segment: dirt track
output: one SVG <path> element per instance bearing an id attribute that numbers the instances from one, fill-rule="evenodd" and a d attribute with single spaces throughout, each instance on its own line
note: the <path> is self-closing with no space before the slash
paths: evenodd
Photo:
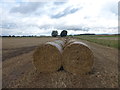
<path id="1" fill-rule="evenodd" d="M 114 88 L 118 87 L 118 53 L 117 49 L 107 47 L 85 41 L 81 41 L 89 45 L 94 54 L 95 58 L 94 68 L 92 72 L 84 76 L 76 75 L 74 75 L 68 72 L 64 71 L 57 71 L 53 73 L 38 73 L 36 72 L 32 63 L 32 55 L 36 46 L 41 43 L 48 41 L 54 40 L 57 38 L 17 38 L 19 39 L 11 38 L 3 38 L 3 61 L 2 66 L 3 64 L 2 71 L 2 82 L 3 80 L 2 87 L 5 88 L 7 87 L 12 88 L 24 87 L 29 88 L 104 88 L 102 87 L 109 88 Z"/>

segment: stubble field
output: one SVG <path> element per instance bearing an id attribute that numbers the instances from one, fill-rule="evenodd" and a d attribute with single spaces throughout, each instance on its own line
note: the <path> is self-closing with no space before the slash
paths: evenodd
<path id="1" fill-rule="evenodd" d="M 64 70 L 60 71 L 57 71 L 53 73 L 37 73 L 32 62 L 33 60 L 33 54 L 35 49 L 38 45 L 48 41 L 53 41 L 59 38 L 53 38 L 49 37 L 49 38 L 44 37 L 38 38 L 32 37 L 20 38 L 16 38 L 10 37 L 12 38 L 2 38 L 2 87 L 5 88 L 50 88 L 117 88 L 118 86 L 118 49 L 105 46 L 104 46 L 84 40 L 77 39 L 89 45 L 90 46 L 95 58 L 94 59 L 94 67 L 92 72 L 86 75 L 82 76 L 76 74 L 72 74 Z"/>

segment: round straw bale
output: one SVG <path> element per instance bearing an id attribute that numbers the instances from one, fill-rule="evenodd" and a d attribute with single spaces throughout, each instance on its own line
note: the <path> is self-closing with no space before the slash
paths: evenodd
<path id="1" fill-rule="evenodd" d="M 64 48 L 62 59 L 63 66 L 66 71 L 76 74 L 86 74 L 86 73 L 91 71 L 93 67 L 93 65 L 94 57 L 92 52 L 89 47 L 85 44 L 81 42 L 73 42 L 71 43 Z"/>
<path id="2" fill-rule="evenodd" d="M 33 62 L 35 67 L 37 71 L 42 72 L 53 72 L 58 70 L 61 66 L 61 59 L 62 47 L 58 44 L 54 42 L 48 42 L 44 44 L 42 44 L 37 48 L 36 49 L 33 55 Z"/>
<path id="3" fill-rule="evenodd" d="M 74 42 L 76 42 L 76 40 L 72 39 L 70 40 L 69 38 L 66 42 L 65 47 L 70 44 Z"/>

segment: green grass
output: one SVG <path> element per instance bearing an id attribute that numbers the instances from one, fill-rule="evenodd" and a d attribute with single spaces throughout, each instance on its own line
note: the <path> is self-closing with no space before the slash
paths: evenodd
<path id="1" fill-rule="evenodd" d="M 88 38 L 86 37 L 97 38 L 102 38 L 111 37 L 116 38 L 120 38 L 120 35 L 77 35 L 74 37 L 81 37 Z"/>
<path id="2" fill-rule="evenodd" d="M 113 37 L 117 38 L 120 37 L 120 35 L 93 35 L 96 37 Z"/>
<path id="3" fill-rule="evenodd" d="M 88 39 L 90 40 L 86 40 L 92 42 L 103 45 L 110 47 L 119 48 L 120 50 L 120 45 L 119 47 L 118 42 L 120 44 L 117 40 L 108 40 L 100 39 L 102 40 L 98 39 Z"/>
<path id="4" fill-rule="evenodd" d="M 120 40 L 111 40 L 107 39 L 109 40 L 105 39 L 99 39 L 99 37 L 113 37 L 118 38 L 118 36 L 102 36 L 90 35 L 91 36 L 87 35 L 83 35 L 79 36 L 73 36 L 83 40 L 85 40 L 96 43 L 102 45 L 115 48 L 120 49 Z"/>

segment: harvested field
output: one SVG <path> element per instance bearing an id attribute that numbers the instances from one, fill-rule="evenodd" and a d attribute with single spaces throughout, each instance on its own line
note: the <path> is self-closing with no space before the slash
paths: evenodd
<path id="1" fill-rule="evenodd" d="M 81 76 L 77 74 L 72 74 L 64 70 L 51 73 L 40 73 L 35 70 L 33 62 L 33 54 L 37 45 L 42 44 L 48 41 L 53 41 L 59 38 L 46 38 L 42 37 L 44 38 L 3 38 L 3 44 L 2 42 L 3 48 L 2 46 L 3 52 L 2 72 L 2 87 L 5 88 L 114 88 L 118 87 L 118 50 L 114 48 L 104 46 L 94 43 L 82 40 L 78 40 L 83 42 L 90 46 L 95 58 L 94 60 L 94 64 L 93 71 L 87 74 L 88 75 Z"/>

